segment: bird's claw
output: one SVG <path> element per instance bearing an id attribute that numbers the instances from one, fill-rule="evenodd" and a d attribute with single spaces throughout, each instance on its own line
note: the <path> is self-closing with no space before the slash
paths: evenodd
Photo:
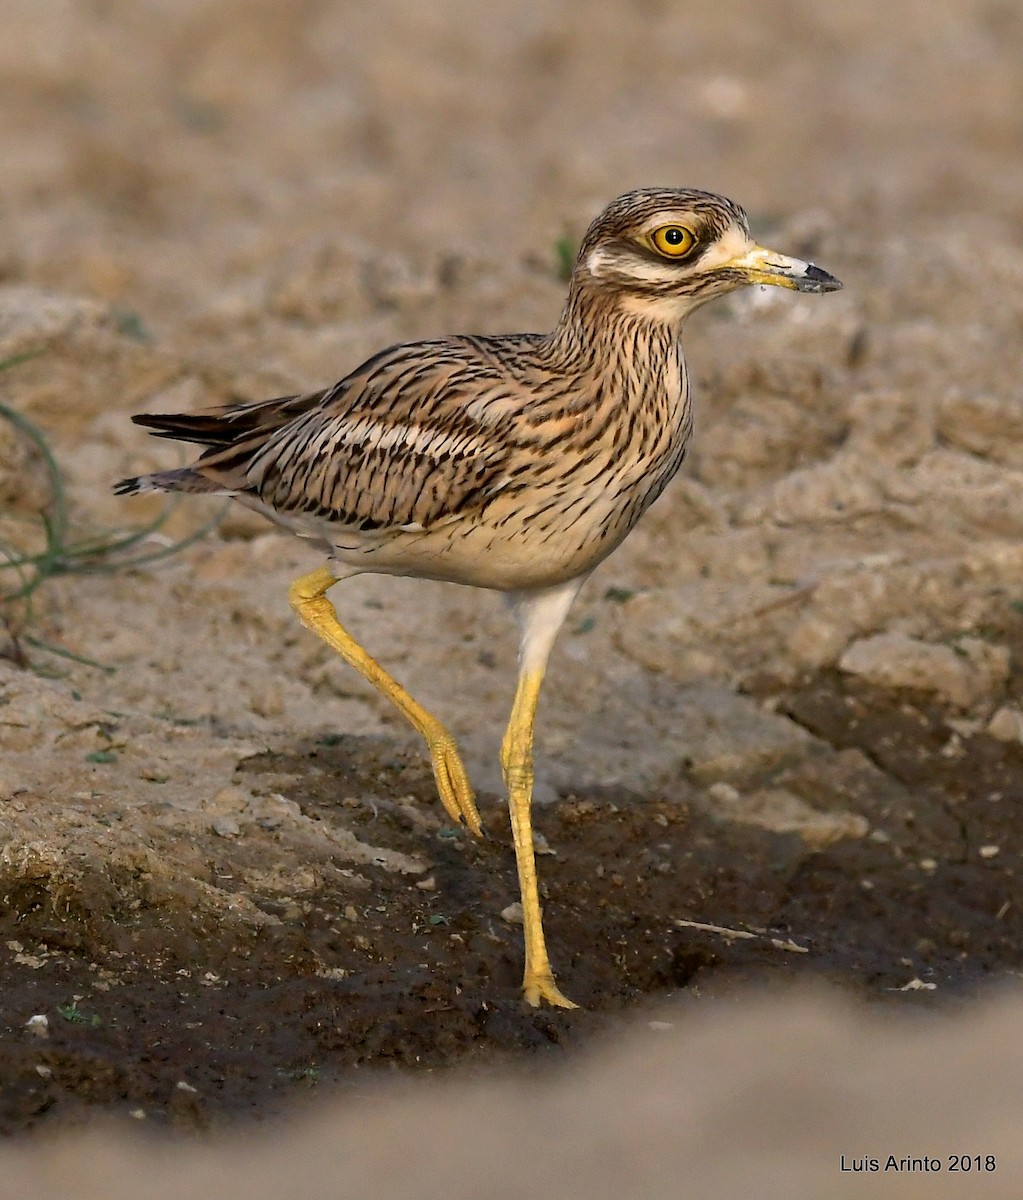
<path id="1" fill-rule="evenodd" d="M 540 1007 L 541 1002 L 564 1009 L 575 1009 L 579 1007 L 562 993 L 556 984 L 552 973 L 549 971 L 540 973 L 527 973 L 523 983 L 523 996 L 526 1002 L 533 1007 Z"/>
<path id="2" fill-rule="evenodd" d="M 459 753 L 454 743 L 446 740 L 431 743 L 429 747 L 439 796 L 447 813 L 456 824 L 466 826 L 475 836 L 483 836 L 483 827 L 473 791 Z"/>

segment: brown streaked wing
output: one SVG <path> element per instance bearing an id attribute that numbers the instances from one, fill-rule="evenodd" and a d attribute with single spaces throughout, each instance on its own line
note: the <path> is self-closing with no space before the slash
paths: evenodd
<path id="1" fill-rule="evenodd" d="M 281 513 L 314 515 L 363 531 L 409 526 L 427 527 L 481 505 L 501 485 L 511 450 L 514 414 L 529 402 L 530 392 L 490 351 L 489 339 L 455 338 L 396 346 L 377 355 L 321 396 L 318 405 L 275 428 L 258 429 L 231 444 L 210 449 L 194 469 L 233 491 L 250 494 Z"/>

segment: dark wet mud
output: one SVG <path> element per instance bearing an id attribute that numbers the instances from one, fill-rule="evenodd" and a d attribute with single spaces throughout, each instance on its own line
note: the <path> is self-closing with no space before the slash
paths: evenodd
<path id="1" fill-rule="evenodd" d="M 275 921 L 260 930 L 213 920 L 168 890 L 141 890 L 125 878 L 85 878 L 56 905 L 52 891 L 14 874 L 4 881 L 0 963 L 0 1128 L 5 1132 L 78 1122 L 97 1112 L 192 1130 L 279 1112 L 304 1096 L 338 1089 L 354 1097 L 381 1072 L 436 1070 L 508 1060 L 540 1066 L 604 1033 L 651 1000 L 699 1001 L 744 984 L 824 977 L 862 996 L 935 1005 L 956 1003 L 985 985 L 1018 974 L 1023 918 L 1017 899 L 1020 830 L 1011 818 L 1023 778 L 1023 750 L 981 735 L 961 737 L 921 701 L 853 688 L 837 676 L 823 676 L 778 697 L 778 707 L 838 750 L 780 770 L 770 779 L 825 810 L 830 806 L 861 812 L 871 824 L 868 835 L 812 850 L 801 837 L 727 822 L 709 814 L 696 783 L 682 778 L 660 795 L 580 794 L 538 811 L 546 924 L 552 957 L 565 991 L 584 1007 L 578 1012 L 533 1011 L 518 1002 L 522 929 L 505 910 L 518 898 L 507 817 L 497 797 L 482 797 L 488 837 L 481 841 L 440 821 L 429 771 L 414 750 L 383 740 L 347 738 L 272 747 L 239 765 L 239 781 L 250 787 L 286 786 L 307 817 L 350 829 L 368 843 L 428 860 L 419 876 L 362 866 L 350 886 L 260 902 Z M 24 1027 L 33 1014 L 49 1014 L 45 1037 Z"/>

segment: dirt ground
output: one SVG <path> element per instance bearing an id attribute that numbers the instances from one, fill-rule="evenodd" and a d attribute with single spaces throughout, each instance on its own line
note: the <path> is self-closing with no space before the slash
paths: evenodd
<path id="1" fill-rule="evenodd" d="M 526 1064 L 536 1072 L 669 1006 L 702 1011 L 747 990 L 821 978 L 874 1005 L 971 1011 L 977 996 L 1018 982 L 1023 961 L 1023 503 L 1023 9 L 1008 0 L 765 0 L 757 5 L 569 0 L 494 5 L 168 0 L 7 0 L 0 43 L 0 359 L 42 351 L 0 372 L 0 400 L 44 432 L 65 476 L 69 519 L 77 538 L 153 519 L 160 502 L 112 497 L 117 478 L 182 462 L 180 449 L 145 438 L 129 414 L 259 398 L 329 383 L 386 343 L 446 332 L 550 328 L 564 296 L 557 248 L 627 187 L 663 183 L 719 189 L 747 206 L 758 239 L 835 272 L 846 290 L 824 298 L 752 290 L 697 314 L 686 337 L 698 404 L 696 444 L 682 475 L 584 590 L 555 652 L 541 710 L 538 806 L 546 926 L 560 982 L 582 1011 L 531 1011 L 518 1002 L 522 929 L 507 910 L 518 896 L 495 756 L 514 681 L 515 635 L 499 596 L 449 586 L 361 577 L 331 594 L 357 634 L 462 739 L 489 833 L 481 842 L 445 824 L 421 750 L 384 702 L 297 625 L 286 604 L 287 582 L 318 563 L 311 551 L 240 510 L 182 553 L 131 570 L 58 575 L 2 614 L 0 668 L 0 1127 L 5 1133 L 75 1126 L 94 1114 L 194 1131 L 288 1111 L 296 1100 L 329 1094 L 355 1106 L 382 1074 Z M 39 552 L 48 494 L 39 457 L 9 423 L 0 421 L 0 543 L 11 553 Z M 145 550 L 196 530 L 218 510 L 198 501 L 177 508 Z"/>

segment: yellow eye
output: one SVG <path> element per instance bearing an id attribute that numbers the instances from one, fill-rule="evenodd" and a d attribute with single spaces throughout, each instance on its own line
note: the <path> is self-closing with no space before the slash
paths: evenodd
<path id="1" fill-rule="evenodd" d="M 667 257 L 677 258 L 683 256 L 691 250 L 696 242 L 695 236 L 690 229 L 680 225 L 667 225 L 658 228 L 651 233 L 650 240 L 653 247 L 657 252 Z"/>

